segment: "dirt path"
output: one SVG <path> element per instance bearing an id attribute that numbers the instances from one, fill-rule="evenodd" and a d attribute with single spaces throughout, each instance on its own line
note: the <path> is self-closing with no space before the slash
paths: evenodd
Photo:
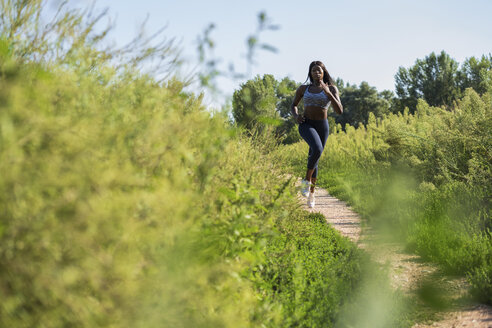
<path id="1" fill-rule="evenodd" d="M 368 228 L 364 227 L 358 214 L 351 209 L 346 203 L 328 194 L 326 190 L 317 187 L 316 194 L 316 206 L 312 209 L 308 208 L 304 197 L 299 195 L 299 199 L 305 209 L 311 212 L 318 212 L 324 215 L 328 223 L 336 229 L 343 235 L 349 238 L 360 247 L 369 251 L 376 261 L 389 266 L 392 286 L 396 289 L 400 289 L 408 293 L 414 293 L 423 282 L 432 280 L 434 284 L 437 278 L 442 289 L 450 291 L 455 299 L 466 297 L 467 285 L 465 279 L 457 279 L 443 278 L 436 267 L 424 262 L 416 255 L 406 254 L 400 245 L 392 243 L 372 243 L 371 239 L 375 238 Z M 465 327 L 492 328 L 492 307 L 479 304 L 462 308 L 458 311 L 439 313 L 440 320 L 432 323 L 422 323 L 414 325 L 413 328 L 436 327 Z"/>

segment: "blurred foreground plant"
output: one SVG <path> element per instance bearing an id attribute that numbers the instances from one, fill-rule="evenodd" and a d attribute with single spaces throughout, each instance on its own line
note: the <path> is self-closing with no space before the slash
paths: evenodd
<path id="1" fill-rule="evenodd" d="M 20 60 L 50 63 L 54 65 L 60 65 L 88 72 L 97 70 L 109 65 L 118 71 L 129 69 L 144 71 L 159 79 L 164 80 L 170 78 L 180 63 L 179 52 L 173 39 L 168 39 L 163 36 L 163 28 L 150 36 L 145 36 L 143 23 L 140 33 L 130 42 L 122 47 L 117 48 L 107 43 L 107 36 L 113 26 L 107 9 L 98 11 L 94 9 L 95 3 L 90 8 L 79 8 L 67 1 L 56 2 L 48 0 L 0 0 L 0 34 L 9 44 L 15 56 Z M 106 27 L 99 27 L 105 22 Z"/>

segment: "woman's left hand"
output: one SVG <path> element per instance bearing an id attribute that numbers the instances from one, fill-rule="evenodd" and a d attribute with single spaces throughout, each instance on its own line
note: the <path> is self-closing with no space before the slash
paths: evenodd
<path id="1" fill-rule="evenodd" d="M 322 80 L 320 86 L 326 91 L 324 92 L 331 94 L 333 97 L 335 94 L 335 90 L 333 86 L 327 84 L 323 81 Z"/>
<path id="2" fill-rule="evenodd" d="M 325 82 L 321 81 L 321 86 L 325 92 L 328 96 L 332 102 L 332 105 L 334 109 L 337 114 L 341 114 L 343 113 L 343 109 L 338 92 L 336 86 L 332 85 L 327 85 Z"/>

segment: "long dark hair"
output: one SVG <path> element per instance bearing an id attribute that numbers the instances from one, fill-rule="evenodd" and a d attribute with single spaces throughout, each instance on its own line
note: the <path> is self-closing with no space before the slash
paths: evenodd
<path id="1" fill-rule="evenodd" d="M 314 61 L 310 63 L 308 71 L 308 77 L 305 82 L 309 79 L 312 85 L 313 81 L 314 82 L 312 77 L 311 75 L 311 71 L 312 67 L 316 65 L 321 67 L 324 73 L 323 76 L 323 82 L 329 85 L 334 85 L 335 83 L 333 79 L 332 79 L 325 66 L 321 61 Z"/>

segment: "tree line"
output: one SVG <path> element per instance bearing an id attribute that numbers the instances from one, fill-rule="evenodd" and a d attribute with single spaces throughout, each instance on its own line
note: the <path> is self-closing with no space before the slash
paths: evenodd
<path id="1" fill-rule="evenodd" d="M 483 55 L 479 58 L 471 57 L 465 60 L 461 65 L 443 50 L 438 54 L 433 52 L 423 59 L 417 59 L 414 65 L 408 68 L 400 67 L 395 75 L 395 93 L 389 90 L 378 91 L 375 87 L 364 81 L 359 85 L 346 83 L 340 78 L 336 79 L 336 84 L 340 92 L 340 97 L 344 107 L 343 115 L 328 114 L 331 125 L 339 124 L 343 130 L 348 125 L 358 127 L 367 125 L 370 113 L 377 118 L 382 118 L 391 113 L 404 112 L 406 108 L 410 113 L 414 114 L 419 99 L 425 100 L 429 105 L 451 110 L 455 102 L 462 97 L 467 88 L 473 88 L 478 94 L 483 94 L 492 89 L 492 55 Z M 233 93 L 232 113 L 234 120 L 238 126 L 244 127 L 248 130 L 256 129 L 262 131 L 268 126 L 274 126 L 275 134 L 287 144 L 300 140 L 294 122 L 290 116 L 290 108 L 296 89 L 300 84 L 286 77 L 277 81 L 272 75 L 266 74 L 246 81 Z M 302 113 L 302 101 L 299 107 Z"/>

